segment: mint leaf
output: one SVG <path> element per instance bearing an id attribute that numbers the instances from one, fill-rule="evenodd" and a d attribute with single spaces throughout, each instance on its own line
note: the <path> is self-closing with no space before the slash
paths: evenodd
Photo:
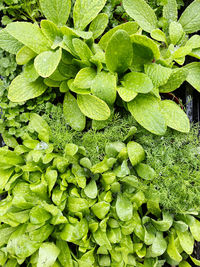
<path id="1" fill-rule="evenodd" d="M 125 10 L 128 14 L 131 17 L 138 23 L 141 28 L 147 32 L 151 32 L 152 30 L 157 28 L 157 18 L 152 8 L 143 0 L 123 0 L 123 5 Z"/>
<path id="2" fill-rule="evenodd" d="M 126 71 L 131 65 L 132 62 L 133 52 L 131 41 L 131 40 L 127 32 L 123 30 L 117 30 L 119 31 L 115 32 L 109 41 L 106 50 L 105 54 L 106 58 L 106 64 L 108 68 L 111 72 L 115 72 L 122 73 Z"/>
<path id="3" fill-rule="evenodd" d="M 138 123 L 142 125 L 144 128 L 153 133 L 158 135 L 162 135 L 165 133 L 166 129 L 166 123 L 164 117 L 161 112 L 160 110 L 159 103 L 160 101 L 155 97 L 149 94 L 145 95 L 141 94 L 139 94 L 135 99 L 128 103 L 128 108 L 131 113 Z"/>
<path id="4" fill-rule="evenodd" d="M 50 20 L 59 26 L 66 24 L 67 21 L 70 13 L 71 7 L 71 0 L 40 0 L 40 5 L 43 13 L 48 20 Z"/>
<path id="5" fill-rule="evenodd" d="M 91 1 L 85 0 L 76 0 L 74 7 L 73 13 L 73 17 L 75 29 L 84 30 L 89 23 L 94 19 L 103 8 L 106 2 L 106 0 L 89 0 Z"/>

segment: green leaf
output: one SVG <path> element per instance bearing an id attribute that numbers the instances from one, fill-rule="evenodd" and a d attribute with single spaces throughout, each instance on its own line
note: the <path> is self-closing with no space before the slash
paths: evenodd
<path id="1" fill-rule="evenodd" d="M 63 34 L 60 28 L 53 23 L 53 22 L 46 20 L 42 20 L 40 25 L 43 33 L 46 37 L 51 43 L 52 45 L 52 49 L 53 49 L 60 45 L 63 39 Z"/>
<path id="2" fill-rule="evenodd" d="M 182 25 L 179 23 L 174 21 L 170 23 L 169 28 L 169 34 L 171 42 L 171 43 L 175 45 L 180 42 L 180 41 L 185 33 L 183 30 Z"/>
<path id="3" fill-rule="evenodd" d="M 86 43 L 79 39 L 75 38 L 74 38 L 72 42 L 74 47 L 75 51 L 80 58 L 82 60 L 86 63 L 88 63 L 93 54 L 92 53 L 90 49 Z"/>
<path id="4" fill-rule="evenodd" d="M 91 90 L 92 94 L 96 96 L 104 101 L 109 105 L 115 104 L 114 103 L 116 99 L 116 76 L 108 72 L 102 71 L 103 72 L 99 72 L 93 81 L 92 85 L 91 86 Z"/>
<path id="5" fill-rule="evenodd" d="M 190 130 L 190 123 L 188 118 L 184 111 L 174 102 L 170 100 L 165 100 L 160 102 L 161 111 L 165 119 L 167 126 L 181 132 L 188 133 Z"/>
<path id="6" fill-rule="evenodd" d="M 122 99 L 123 100 L 126 102 L 128 102 L 134 99 L 138 94 L 135 92 L 134 91 L 134 90 L 126 88 L 127 87 L 120 86 L 118 88 L 117 86 L 117 91 L 119 95 Z"/>
<path id="7" fill-rule="evenodd" d="M 177 1 L 175 0 L 168 0 L 166 4 L 164 5 L 163 10 L 163 16 L 168 22 L 168 24 L 173 21 L 177 21 L 178 13 L 177 5 Z"/>
<path id="8" fill-rule="evenodd" d="M 36 81 L 32 82 L 28 82 L 26 78 L 21 74 L 22 75 L 17 76 L 11 83 L 9 87 L 8 96 L 9 99 L 13 102 L 21 102 L 26 101 L 33 98 L 37 97 L 44 93 L 47 88 L 47 86 L 43 83 L 43 79 L 42 78 L 38 78 Z"/>
<path id="9" fill-rule="evenodd" d="M 167 243 L 165 239 L 163 237 L 163 233 L 159 232 L 156 232 L 156 236 L 154 240 L 152 245 L 150 247 L 147 252 L 147 255 L 150 257 L 156 257 L 160 256 L 166 251 L 167 247 Z"/>
<path id="10" fill-rule="evenodd" d="M 70 250 L 67 242 L 62 240 L 56 240 L 56 245 L 60 250 L 60 254 L 59 252 L 58 258 L 60 262 L 63 266 L 73 267 L 73 264 Z"/>
<path id="11" fill-rule="evenodd" d="M 190 230 L 192 234 L 192 235 L 197 242 L 200 242 L 200 221 L 196 219 L 195 219 L 191 226 L 190 225 Z"/>
<path id="12" fill-rule="evenodd" d="M 30 212 L 30 222 L 33 224 L 42 224 L 44 223 L 51 218 L 51 214 L 49 213 L 41 207 L 40 206 L 36 206 L 32 208 Z"/>
<path id="13" fill-rule="evenodd" d="M 23 73 L 24 78 L 29 82 L 34 82 L 39 76 L 39 75 L 36 70 L 34 64 L 31 62 L 28 63 L 24 66 Z"/>
<path id="14" fill-rule="evenodd" d="M 95 199 L 97 195 L 97 186 L 95 180 L 91 180 L 89 184 L 84 188 L 84 193 L 85 191 L 86 196 L 92 199 Z"/>
<path id="15" fill-rule="evenodd" d="M 123 0 L 123 5 L 125 10 L 131 18 L 132 18 L 138 23 L 141 28 L 147 32 L 151 32 L 152 30 L 157 28 L 157 18 L 154 11 L 153 10 L 144 0 Z"/>
<path id="16" fill-rule="evenodd" d="M 77 74 L 74 80 L 74 82 L 73 82 L 76 87 L 86 89 L 91 88 L 93 82 L 95 77 L 96 77 L 96 72 L 93 68 L 87 67 L 82 69 L 77 73 Z"/>
<path id="17" fill-rule="evenodd" d="M 193 35 L 187 42 L 186 44 L 187 46 L 191 46 L 193 50 L 194 49 L 199 48 L 200 46 L 200 36 L 198 35 Z"/>
<path id="18" fill-rule="evenodd" d="M 152 223 L 158 231 L 160 231 L 165 232 L 169 230 L 173 223 L 173 219 L 172 215 L 166 212 L 163 212 L 163 220 L 157 220 L 151 219 L 152 221 Z"/>
<path id="19" fill-rule="evenodd" d="M 179 265 L 179 267 L 191 267 L 191 266 L 188 262 L 184 261 L 182 261 Z"/>
<path id="20" fill-rule="evenodd" d="M 139 94 L 135 99 L 128 103 L 128 108 L 131 113 L 138 123 L 141 124 L 144 128 L 153 133 L 158 135 L 162 135 L 165 133 L 167 126 L 166 128 L 166 123 L 164 117 L 161 112 L 160 110 L 159 103 L 160 101 L 155 97 L 151 95 L 145 95 Z"/>
<path id="21" fill-rule="evenodd" d="M 84 115 L 92 119 L 97 120 L 107 120 L 110 116 L 110 110 L 107 104 L 102 100 L 95 96 L 91 95 L 78 95 L 77 102 L 80 109 Z"/>
<path id="22" fill-rule="evenodd" d="M 179 59 L 185 57 L 187 55 L 189 55 L 192 50 L 193 49 L 189 46 L 183 46 L 179 48 L 172 53 L 172 54 L 173 59 Z M 184 62 L 184 61 L 181 63 L 178 62 L 178 64 L 182 65 Z"/>
<path id="23" fill-rule="evenodd" d="M 134 166 L 138 164 L 145 159 L 145 152 L 143 148 L 140 144 L 136 143 L 137 142 L 130 141 L 127 145 L 129 159 L 130 159 L 132 165 Z"/>
<path id="24" fill-rule="evenodd" d="M 25 46 L 23 46 L 18 52 L 16 55 L 16 61 L 18 65 L 23 65 L 27 64 L 30 60 L 36 56 L 37 54 L 29 48 Z"/>
<path id="25" fill-rule="evenodd" d="M 94 19 L 103 8 L 106 2 L 106 0 L 89 0 L 91 1 L 83 0 L 76 0 L 74 7 L 73 13 L 73 17 L 75 29 L 84 30 L 89 23 Z"/>
<path id="26" fill-rule="evenodd" d="M 93 20 L 91 24 L 90 23 L 89 31 L 93 32 L 93 38 L 95 39 L 99 37 L 105 30 L 108 24 L 109 18 L 108 20 L 108 15 L 104 13 L 100 13 L 102 14 L 97 15 L 97 17 Z"/>
<path id="27" fill-rule="evenodd" d="M 168 242 L 167 252 L 171 259 L 177 262 L 180 262 L 182 260 L 182 256 L 179 254 L 178 249 L 176 246 L 176 243 L 175 242 L 173 233 L 171 232 L 169 236 L 169 244 Z"/>
<path id="28" fill-rule="evenodd" d="M 192 261 L 196 266 L 200 266 L 200 260 L 198 260 L 194 258 L 191 256 L 190 257 Z"/>
<path id="29" fill-rule="evenodd" d="M 49 142 L 50 130 L 50 129 L 47 123 L 42 117 L 35 113 L 31 113 L 30 116 L 30 124 L 29 122 L 30 127 L 34 129 L 39 135 L 39 138 L 43 141 L 48 143 Z"/>
<path id="30" fill-rule="evenodd" d="M 175 90 L 180 87 L 182 83 L 186 80 L 188 73 L 187 69 L 183 68 L 178 68 L 173 70 L 168 80 L 164 85 L 159 88 L 159 91 L 162 93 L 166 93 L 171 92 Z"/>
<path id="31" fill-rule="evenodd" d="M 183 249 L 188 255 L 192 254 L 194 246 L 194 240 L 190 232 L 188 231 L 183 232 L 179 231 L 176 231 L 180 242 L 180 244 Z"/>
<path id="32" fill-rule="evenodd" d="M 8 24 L 6 28 L 7 32 L 19 41 L 32 50 L 37 54 L 39 54 L 50 49 L 50 45 L 49 42 L 43 34 L 41 30 L 37 25 L 26 22 L 14 22 L 9 24 Z"/>
<path id="33" fill-rule="evenodd" d="M 39 255 L 37 265 L 37 267 L 45 267 L 43 266 L 49 267 L 53 266 L 60 252 L 60 249 L 53 243 L 43 243 L 40 247 L 39 251 Z"/>
<path id="34" fill-rule="evenodd" d="M 65 95 L 64 101 L 63 104 L 63 111 L 64 117 L 67 123 L 74 129 L 78 131 L 82 131 L 85 127 L 86 123 L 86 119 L 82 112 L 81 111 L 74 96 L 68 92 Z"/>
<path id="35" fill-rule="evenodd" d="M 3 192 L 3 191 L 5 187 L 13 172 L 13 168 L 9 169 L 7 169 L 3 170 L 5 169 L 0 169 L 0 178 L 1 176 L 0 183 L 0 193 Z M 8 161 L 7 163 L 9 163 Z"/>
<path id="36" fill-rule="evenodd" d="M 105 50 L 110 39 L 115 32 L 119 30 L 123 30 L 127 32 L 130 36 L 131 35 L 137 32 L 139 27 L 137 23 L 135 22 L 126 22 L 128 23 L 121 24 L 111 29 L 103 35 L 100 41 L 99 42 L 100 47 L 104 50 Z"/>
<path id="37" fill-rule="evenodd" d="M 122 85 L 126 88 L 126 89 L 131 91 L 131 90 L 135 92 L 136 93 L 141 93 L 145 94 L 149 92 L 153 89 L 153 85 L 151 80 L 146 74 L 137 72 L 131 72 L 127 74 L 123 77 Z"/>
<path id="38" fill-rule="evenodd" d="M 189 64 L 184 67 L 189 72 L 186 80 L 198 91 L 200 92 L 200 62 L 194 62 Z"/>
<path id="39" fill-rule="evenodd" d="M 123 73 L 124 72 L 130 67 L 132 62 L 133 52 L 131 41 L 131 40 L 127 32 L 123 30 L 118 30 L 118 31 L 114 33 L 109 41 L 105 51 L 106 63 L 107 66 L 110 71 L 113 72 Z"/>
<path id="40" fill-rule="evenodd" d="M 95 204 L 95 205 L 91 207 L 92 212 L 100 219 L 102 220 L 106 215 L 109 212 L 110 208 L 110 204 L 104 201 L 102 201 Z"/>
<path id="41" fill-rule="evenodd" d="M 49 195 L 51 195 L 51 191 L 52 191 L 54 186 L 55 186 L 57 180 L 58 174 L 56 170 L 48 169 L 47 170 L 45 176 L 45 178 L 48 184 L 49 190 Z"/>
<path id="42" fill-rule="evenodd" d="M 67 208 L 68 208 L 70 212 L 76 213 L 77 212 L 81 212 L 87 209 L 88 209 L 88 201 L 85 199 L 74 197 L 68 197 L 68 201 Z"/>
<path id="43" fill-rule="evenodd" d="M 200 2 L 199 0 L 195 0 L 188 6 L 182 14 L 179 20 L 179 21 L 182 25 L 183 28 L 186 33 L 190 33 L 197 32 L 199 29 L 200 31 Z"/>
<path id="44" fill-rule="evenodd" d="M 120 220 L 123 221 L 131 220 L 131 219 L 133 215 L 133 208 L 132 204 L 129 199 L 121 194 L 118 194 L 116 204 L 116 212 Z"/>
<path id="45" fill-rule="evenodd" d="M 39 75 L 45 78 L 50 76 L 56 69 L 61 59 L 62 53 L 61 49 L 56 50 L 58 51 L 46 51 L 42 53 L 41 53 L 35 58 L 34 63 L 35 68 Z"/>
<path id="46" fill-rule="evenodd" d="M 139 163 L 139 164 L 135 166 L 135 168 L 137 172 L 138 176 L 146 180 L 153 180 L 155 177 L 156 173 L 153 168 L 152 168 L 148 165 L 147 164 Z"/>
<path id="47" fill-rule="evenodd" d="M 150 34 L 152 38 L 158 41 L 162 42 L 167 43 L 166 36 L 164 32 L 159 29 L 156 29 L 152 30 Z"/>
<path id="48" fill-rule="evenodd" d="M 149 64 L 145 65 L 145 72 L 151 79 L 155 87 L 158 87 L 163 85 L 166 84 L 172 72 L 173 71 L 169 68 L 164 67 L 159 64 L 153 63 L 151 64 Z"/>
<path id="49" fill-rule="evenodd" d="M 50 20 L 59 26 L 66 24 L 67 21 L 70 13 L 71 7 L 71 0 L 40 0 L 40 4 L 42 11 L 46 18 Z"/>
<path id="50" fill-rule="evenodd" d="M 1 29 L 0 32 L 0 47 L 4 50 L 12 54 L 16 54 L 23 46 L 23 44 L 21 43 L 6 31 L 6 29 Z"/>

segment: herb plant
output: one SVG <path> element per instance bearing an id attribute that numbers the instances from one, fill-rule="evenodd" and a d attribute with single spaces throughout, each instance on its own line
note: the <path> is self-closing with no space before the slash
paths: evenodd
<path id="1" fill-rule="evenodd" d="M 95 121 L 105 121 L 110 117 L 117 95 L 121 98 L 122 103 L 139 123 L 152 133 L 160 135 L 164 134 L 168 126 L 182 132 L 189 132 L 189 122 L 187 117 L 181 109 L 176 104 L 169 100 L 161 101 L 159 92 L 171 92 L 180 86 L 186 79 L 198 90 L 198 77 L 199 63 L 195 62 L 179 68 L 173 63 L 183 64 L 186 55 L 198 56 L 199 36 L 195 35 L 188 40 L 187 34 L 199 30 L 199 19 L 193 20 L 193 14 L 200 6 L 199 1 L 194 1 L 184 12 L 177 23 L 177 6 L 175 1 L 170 1 L 163 7 L 163 14 L 165 21 L 162 29 L 166 29 L 166 33 L 158 29 L 158 21 L 152 8 L 144 0 L 140 0 L 133 6 L 132 1 L 124 0 L 123 4 L 126 11 L 135 21 L 122 24 L 112 29 L 102 36 L 98 44 L 93 41 L 102 34 L 108 23 L 107 14 L 98 14 L 104 6 L 106 1 L 100 0 L 96 6 L 93 0 L 89 3 L 79 0 L 75 2 L 73 11 L 74 29 L 65 26 L 70 12 L 70 1 L 59 1 L 60 9 L 56 10 L 48 4 L 48 0 L 40 2 L 43 13 L 48 20 L 42 20 L 40 26 L 25 22 L 18 22 L 10 23 L 5 29 L 0 32 L 0 46 L 16 54 L 17 64 L 25 64 L 24 71 L 12 81 L 8 93 L 8 98 L 13 102 L 22 102 L 42 95 L 48 87 L 59 87 L 61 92 L 65 94 L 63 105 L 63 110 L 66 121 L 74 129 L 80 131 L 85 128 L 87 117 Z M 142 34 L 142 29 L 150 34 L 156 41 Z M 171 8 L 173 8 L 173 17 L 171 17 Z M 150 11 L 147 16 L 146 10 Z"/>

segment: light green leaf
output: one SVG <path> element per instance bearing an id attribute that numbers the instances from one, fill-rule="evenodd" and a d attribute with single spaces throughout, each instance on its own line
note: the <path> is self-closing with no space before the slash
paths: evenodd
<path id="1" fill-rule="evenodd" d="M 59 252 L 58 258 L 60 262 L 63 266 L 73 267 L 72 257 L 71 256 L 71 252 L 69 248 L 68 243 L 66 241 L 60 240 L 57 239 L 56 241 L 56 245 L 60 250 L 60 254 Z"/>
<path id="2" fill-rule="evenodd" d="M 151 219 L 153 224 L 158 231 L 160 231 L 165 232 L 169 230 L 173 223 L 173 219 L 172 215 L 166 212 L 163 212 L 163 220 L 157 220 Z"/>
<path id="3" fill-rule="evenodd" d="M 83 39 L 87 39 L 85 40 L 92 38 L 93 34 L 92 32 L 80 31 L 82 30 L 77 30 L 70 28 L 67 26 L 64 26 L 60 27 L 62 34 L 69 37 L 81 37 Z"/>
<path id="4" fill-rule="evenodd" d="M 34 63 L 35 68 L 39 75 L 45 78 L 50 76 L 56 69 L 61 59 L 62 53 L 61 49 L 56 50 L 58 51 L 46 51 L 40 54 L 35 58 Z"/>
<path id="5" fill-rule="evenodd" d="M 6 28 L 7 32 L 15 38 L 26 46 L 28 47 L 36 53 L 39 54 L 50 49 L 50 44 L 48 40 L 43 34 L 41 30 L 36 24 L 32 24 L 28 22 L 14 22 L 9 24 L 8 24 Z"/>
<path id="6" fill-rule="evenodd" d="M 72 92 L 77 93 L 75 94 L 87 95 L 91 93 L 91 91 L 88 87 L 88 89 L 79 88 L 75 86 L 73 81 L 75 80 L 72 79 L 70 80 L 68 80 L 67 84 L 69 88 Z"/>
<path id="7" fill-rule="evenodd" d="M 78 131 L 82 131 L 85 127 L 86 122 L 86 118 L 85 117 L 81 111 L 74 96 L 67 92 L 65 95 L 64 101 L 63 104 L 63 112 L 66 122 L 74 129 Z"/>
<path id="8" fill-rule="evenodd" d="M 73 17 L 75 29 L 84 30 L 89 23 L 94 19 L 103 8 L 106 2 L 106 0 L 89 0 L 91 1 L 83 0 L 76 0 L 74 7 L 73 13 Z"/>
<path id="9" fill-rule="evenodd" d="M 28 82 L 25 77 L 22 74 L 18 76 L 11 82 L 8 93 L 8 98 L 13 102 L 21 102 L 26 101 L 33 98 L 37 97 L 44 93 L 47 88 L 47 87 L 43 82 L 42 78 L 38 78 L 36 81 L 32 82 Z"/>
<path id="10" fill-rule="evenodd" d="M 95 180 L 91 180 L 89 184 L 84 188 L 84 193 L 85 191 L 86 196 L 92 199 L 95 199 L 97 195 L 97 186 Z"/>
<path id="11" fill-rule="evenodd" d="M 177 1 L 175 0 L 167 0 L 167 3 L 164 5 L 163 10 L 163 16 L 166 20 L 167 18 L 168 24 L 173 21 L 177 21 L 178 13 L 177 5 Z"/>
<path id="12" fill-rule="evenodd" d="M 158 87 L 163 85 L 166 84 L 172 72 L 171 68 L 163 67 L 162 65 L 154 63 L 150 64 L 145 65 L 145 72 L 151 79 L 155 87 Z"/>
<path id="13" fill-rule="evenodd" d="M 167 126 L 181 132 L 188 133 L 190 129 L 190 123 L 188 118 L 184 111 L 174 102 L 170 100 L 165 100 L 160 102 L 161 111 L 165 119 Z"/>
<path id="14" fill-rule="evenodd" d="M 138 94 L 135 92 L 134 91 L 134 90 L 126 88 L 127 87 L 120 86 L 118 88 L 117 86 L 117 91 L 120 97 L 126 102 L 128 102 L 134 99 Z"/>
<path id="15" fill-rule="evenodd" d="M 52 267 L 56 260 L 60 252 L 60 249 L 53 243 L 43 243 L 40 247 L 39 251 L 39 255 L 37 265 L 37 267 Z"/>
<path id="16" fill-rule="evenodd" d="M 143 93 L 145 94 L 149 92 L 153 89 L 153 85 L 151 80 L 146 74 L 137 72 L 131 72 L 127 74 L 123 77 L 122 85 L 126 88 L 126 89 L 134 91 L 136 93 Z"/>
<path id="17" fill-rule="evenodd" d="M 116 204 L 116 212 L 120 220 L 123 221 L 131 220 L 131 219 L 133 215 L 133 208 L 132 204 L 129 199 L 121 194 L 118 194 Z"/>
<path id="18" fill-rule="evenodd" d="M 14 170 L 13 169 L 12 167 L 11 169 L 7 169 L 3 170 L 5 169 L 0 169 L 0 178 L 1 176 L 0 183 L 0 193 L 3 192 L 4 189 L 6 185 Z M 8 161 L 7 163 L 9 163 Z"/>
<path id="19" fill-rule="evenodd" d="M 152 38 L 158 41 L 160 41 L 166 43 L 167 43 L 166 36 L 164 32 L 159 29 L 155 29 L 153 30 L 152 30 L 150 34 Z"/>
<path id="20" fill-rule="evenodd" d="M 29 126 L 35 130 L 39 135 L 39 138 L 43 141 L 48 143 L 49 141 L 50 129 L 47 123 L 42 117 L 35 113 L 31 113 L 30 116 L 30 121 Z"/>
<path id="21" fill-rule="evenodd" d="M 16 55 L 16 61 L 18 65 L 23 65 L 27 64 L 30 60 L 36 56 L 37 54 L 29 48 L 25 46 L 23 46 L 18 52 Z"/>
<path id="22" fill-rule="evenodd" d="M 47 169 L 45 176 L 45 178 L 48 184 L 49 190 L 49 195 L 51 195 L 51 191 L 52 191 L 55 184 L 57 180 L 58 174 L 56 170 L 51 169 Z"/>
<path id="23" fill-rule="evenodd" d="M 24 66 L 23 73 L 24 78 L 29 82 L 34 82 L 39 76 L 39 75 L 36 70 L 34 64 L 31 62 L 28 63 Z"/>
<path id="24" fill-rule="evenodd" d="M 138 176 L 146 180 L 153 180 L 156 174 L 156 173 L 153 168 L 152 168 L 148 165 L 147 164 L 139 163 L 139 164 L 135 166 L 135 168 L 137 172 Z"/>
<path id="25" fill-rule="evenodd" d="M 153 242 L 153 243 L 147 251 L 147 255 L 150 257 L 156 257 L 160 256 L 166 251 L 167 247 L 167 243 L 165 239 L 163 237 L 163 233 L 159 232 L 156 232 L 156 236 Z"/>
<path id="26" fill-rule="evenodd" d="M 167 249 L 167 252 L 171 259 L 177 262 L 180 262 L 182 260 L 182 256 L 179 254 L 178 249 L 176 246 L 176 243 L 175 242 L 173 233 L 170 233 L 169 237 L 169 241 Z"/>
<path id="27" fill-rule="evenodd" d="M 111 29 L 103 35 L 99 43 L 100 47 L 104 50 L 105 50 L 110 39 L 115 32 L 121 29 L 122 30 L 126 31 L 129 35 L 131 35 L 137 32 L 139 27 L 137 23 L 135 22 L 129 22 L 122 24 L 115 27 Z"/>
<path id="28" fill-rule="evenodd" d="M 195 259 L 194 257 L 190 256 L 190 257 L 192 261 L 196 266 L 200 266 L 200 260 Z"/>
<path id="29" fill-rule="evenodd" d="M 1 29 L 0 32 L 0 48 L 1 48 L 6 51 L 12 54 L 16 54 L 23 46 L 23 44 L 21 43 L 6 31 L 6 29 Z"/>
<path id="30" fill-rule="evenodd" d="M 160 101 L 155 97 L 151 95 L 147 95 L 139 94 L 135 99 L 128 103 L 128 108 L 131 113 L 138 123 L 140 124 L 149 131 L 155 134 L 159 135 L 163 135 L 165 133 L 167 126 L 166 128 L 166 123 L 164 117 L 161 112 L 160 110 L 159 103 Z"/>
<path id="31" fill-rule="evenodd" d="M 107 120 L 110 116 L 110 110 L 107 104 L 102 100 L 95 96 L 91 95 L 78 95 L 77 102 L 80 109 L 84 115 L 92 119 L 97 120 Z"/>
<path id="32" fill-rule="evenodd" d="M 111 72 L 115 72 L 122 73 L 126 71 L 131 65 L 132 62 L 133 52 L 131 41 L 131 40 L 127 32 L 123 30 L 119 30 L 113 34 L 107 45 L 105 54 L 106 60 L 106 64 L 108 68 Z"/>
<path id="33" fill-rule="evenodd" d="M 191 267 L 191 266 L 188 262 L 184 261 L 182 261 L 179 265 L 179 267 Z"/>
<path id="34" fill-rule="evenodd" d="M 197 242 L 200 242 L 200 221 L 196 219 L 195 219 L 191 226 L 190 225 L 190 230 L 194 238 Z"/>
<path id="35" fill-rule="evenodd" d="M 170 39 L 172 44 L 176 45 L 182 38 L 185 33 L 183 30 L 182 25 L 179 23 L 174 21 L 170 23 L 169 28 L 169 33 Z"/>
<path id="36" fill-rule="evenodd" d="M 60 28 L 57 27 L 53 22 L 46 20 L 42 20 L 40 25 L 43 33 L 46 37 L 50 41 L 52 45 L 52 49 L 56 48 L 62 42 L 63 38 L 63 34 Z"/>
<path id="37" fill-rule="evenodd" d="M 91 207 L 92 212 L 100 219 L 102 220 L 106 215 L 109 212 L 110 208 L 110 204 L 104 201 L 102 201 L 95 204 L 95 205 Z"/>
<path id="38" fill-rule="evenodd" d="M 74 47 L 75 51 L 80 58 L 82 60 L 87 63 L 88 63 L 93 54 L 92 53 L 90 49 L 86 43 L 79 39 L 75 38 L 74 38 L 72 42 Z"/>
<path id="39" fill-rule="evenodd" d="M 33 224 L 42 224 L 44 223 L 51 218 L 51 214 L 49 213 L 41 207 L 40 206 L 36 206 L 32 208 L 30 212 L 30 222 Z"/>
<path id="40" fill-rule="evenodd" d="M 197 32 L 199 29 L 200 31 L 200 2 L 199 0 L 195 0 L 188 6 L 182 14 L 179 20 L 179 21 L 182 25 L 183 28 L 186 33 L 190 33 Z"/>
<path id="41" fill-rule="evenodd" d="M 186 45 L 192 47 L 192 49 L 200 48 L 200 35 L 194 35 L 187 41 Z"/>
<path id="42" fill-rule="evenodd" d="M 109 105 L 111 105 L 115 102 L 116 98 L 116 76 L 108 72 L 107 72 L 101 71 L 103 72 L 99 72 L 93 81 L 91 88 L 91 93 L 104 101 Z"/>
<path id="43" fill-rule="evenodd" d="M 93 32 L 93 38 L 95 39 L 99 37 L 103 33 L 106 28 L 108 24 L 109 18 L 108 20 L 108 15 L 104 13 L 100 13 L 102 14 L 97 15 L 97 17 L 93 20 L 91 24 L 90 23 L 89 31 Z"/>
<path id="44" fill-rule="evenodd" d="M 182 65 L 183 64 L 185 59 L 184 58 L 186 55 L 190 54 L 190 53 L 192 50 L 193 49 L 189 46 L 183 46 L 179 48 L 172 53 L 173 60 L 174 59 L 178 59 L 178 60 L 181 59 L 180 64 L 177 60 L 178 63 L 178 64 Z M 183 58 L 183 63 L 182 61 L 181 57 L 182 58 Z"/>
<path id="45" fill-rule="evenodd" d="M 145 159 L 145 152 L 143 148 L 140 144 L 136 143 L 137 142 L 130 141 L 127 145 L 129 159 L 130 159 L 132 165 L 134 166 L 138 164 Z"/>
<path id="46" fill-rule="evenodd" d="M 191 63 L 185 66 L 184 68 L 189 71 L 188 75 L 186 80 L 198 91 L 200 92 L 200 62 L 195 62 Z"/>
<path id="47" fill-rule="evenodd" d="M 188 231 L 183 232 L 179 231 L 176 230 L 176 232 L 178 236 L 180 243 L 181 246 L 186 253 L 190 255 L 191 254 L 192 254 L 194 246 L 194 240 L 190 232 Z"/>
<path id="48" fill-rule="evenodd" d="M 74 82 L 73 82 L 76 87 L 85 89 L 90 88 L 91 88 L 93 82 L 96 75 L 96 71 L 92 68 L 88 67 L 81 69 L 77 74 L 74 80 Z"/>
<path id="49" fill-rule="evenodd" d="M 43 13 L 48 20 L 50 20 L 56 24 L 60 26 L 66 24 L 67 21 L 70 13 L 71 7 L 71 0 L 40 0 L 40 5 Z"/>
<path id="50" fill-rule="evenodd" d="M 166 93 L 171 92 L 175 90 L 180 87 L 182 83 L 186 80 L 188 73 L 187 69 L 183 68 L 178 68 L 173 70 L 172 71 L 172 72 L 166 84 L 165 84 L 159 88 L 159 91 L 162 93 Z"/>
<path id="51" fill-rule="evenodd" d="M 153 10 L 144 0 L 123 0 L 123 5 L 125 10 L 128 14 L 131 17 L 138 23 L 141 28 L 147 32 L 151 32 L 152 30 L 157 28 L 157 18 L 154 11 Z"/>

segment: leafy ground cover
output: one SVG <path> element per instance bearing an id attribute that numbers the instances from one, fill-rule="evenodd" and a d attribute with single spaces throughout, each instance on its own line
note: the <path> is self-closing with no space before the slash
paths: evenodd
<path id="1" fill-rule="evenodd" d="M 198 125 L 190 125 L 183 106 L 170 100 L 163 98 L 163 93 L 171 93 L 187 82 L 200 92 L 200 65 L 199 60 L 200 38 L 198 34 L 200 27 L 200 0 L 194 0 L 180 15 L 180 10 L 183 6 L 183 1 L 169 0 L 101 0 L 95 1 L 75 0 L 43 0 L 37 1 L 3 0 L 0 5 L 0 11 L 3 16 L 1 22 L 4 28 L 0 30 L 0 100 L 1 112 L 0 129 L 5 145 L 0 151 L 0 203 L 0 266 L 15 266 L 52 267 L 67 266 L 106 266 L 121 267 L 125 266 L 148 267 L 175 266 L 186 267 L 195 265 L 200 266 L 200 262 L 194 253 L 195 242 L 200 242 L 200 224 L 199 220 L 200 188 L 199 180 L 200 152 L 198 133 Z M 191 63 L 186 64 L 188 57 Z"/>

